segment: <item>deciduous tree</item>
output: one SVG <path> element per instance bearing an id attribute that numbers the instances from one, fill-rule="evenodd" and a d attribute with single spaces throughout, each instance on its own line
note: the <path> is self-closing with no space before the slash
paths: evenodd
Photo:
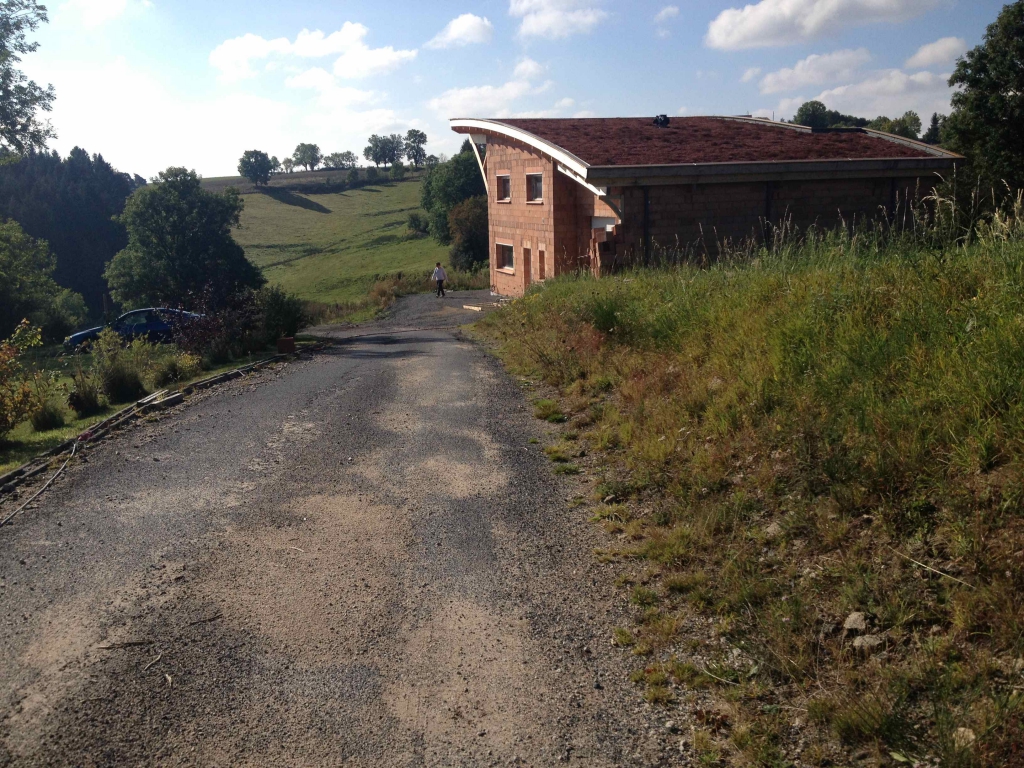
<path id="1" fill-rule="evenodd" d="M 415 129 L 410 129 L 406 134 L 404 141 L 405 147 L 405 157 L 417 167 L 423 163 L 426 158 L 425 144 L 427 143 L 427 135 L 422 131 Z"/>
<path id="2" fill-rule="evenodd" d="M 37 51 L 38 43 L 28 41 L 26 33 L 37 29 L 39 25 L 48 21 L 46 7 L 32 0 L 0 0 L 0 153 L 22 153 L 31 148 L 44 148 L 47 140 L 56 137 L 49 121 L 41 119 L 39 112 L 51 112 L 55 94 L 52 84 L 44 88 L 28 78 L 15 66 L 21 62 L 21 55 Z"/>
<path id="3" fill-rule="evenodd" d="M 243 153 L 238 165 L 238 171 L 240 175 L 248 180 L 256 186 L 268 184 L 270 176 L 274 168 L 274 161 L 265 152 L 258 150 L 248 150 Z"/>
<path id="4" fill-rule="evenodd" d="M 314 170 L 321 164 L 323 157 L 320 149 L 318 145 L 310 143 L 300 143 L 296 148 L 292 157 L 294 164 L 304 166 L 308 172 Z"/>
<path id="5" fill-rule="evenodd" d="M 105 271 L 113 298 L 127 308 L 165 305 L 189 307 L 204 297 L 204 303 L 215 306 L 242 290 L 261 287 L 265 281 L 258 268 L 247 259 L 243 250 L 233 239 L 231 231 L 239 222 L 243 201 L 234 188 L 218 194 L 204 190 L 196 173 L 184 168 L 170 168 L 159 174 L 159 182 L 137 191 L 129 200 L 121 220 L 127 228 L 129 239 L 127 247 L 116 255 Z"/>
<path id="6" fill-rule="evenodd" d="M 1024 188 L 1024 0 L 1018 0 L 1003 7 L 995 22 L 988 26 L 982 44 L 967 52 L 959 61 L 948 84 L 955 89 L 952 98 L 953 111 L 947 119 L 943 134 L 943 145 L 968 156 L 977 173 L 994 185 L 1005 182 L 1015 189 Z"/>
<path id="7" fill-rule="evenodd" d="M 357 162 L 357 159 L 354 153 L 350 151 L 331 153 L 324 158 L 324 165 L 329 168 L 336 169 L 347 169 L 354 168 Z"/>
<path id="8" fill-rule="evenodd" d="M 451 236 L 449 228 L 449 214 L 455 206 L 468 198 L 486 194 L 478 163 L 471 150 L 461 152 L 446 162 L 440 163 L 428 171 L 423 183 L 421 194 L 421 207 L 428 213 L 431 234 L 438 243 L 445 245 L 451 245 Z"/>

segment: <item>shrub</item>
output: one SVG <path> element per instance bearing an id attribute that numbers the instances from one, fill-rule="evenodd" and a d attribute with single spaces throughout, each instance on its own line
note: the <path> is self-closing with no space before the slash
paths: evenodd
<path id="1" fill-rule="evenodd" d="M 105 328 L 100 333 L 94 345 L 95 371 L 101 383 L 102 389 L 110 402 L 117 404 L 131 402 L 146 394 L 142 379 L 145 368 L 152 357 L 152 345 L 140 339 L 135 341 L 128 347 L 124 347 L 121 337 L 110 328 Z"/>
<path id="2" fill-rule="evenodd" d="M 66 422 L 64 409 L 61 403 L 64 388 L 59 381 L 59 374 L 54 372 L 46 373 L 35 373 L 32 379 L 32 391 L 29 420 L 35 432 L 44 432 L 63 427 Z"/>
<path id="3" fill-rule="evenodd" d="M 255 299 L 262 321 L 262 344 L 273 344 L 278 338 L 295 336 L 306 323 L 303 302 L 293 295 L 287 293 L 278 286 L 268 286 L 256 292 Z"/>
<path id="4" fill-rule="evenodd" d="M 488 229 L 487 200 L 485 196 L 475 196 L 460 202 L 451 209 L 448 218 L 448 228 L 452 243 L 449 260 L 453 268 L 470 272 L 488 261 L 489 236 Z"/>
<path id="5" fill-rule="evenodd" d="M 153 381 L 156 386 L 163 387 L 174 383 L 186 381 L 197 376 L 202 369 L 202 359 L 197 355 L 186 352 L 180 352 L 167 357 L 156 365 L 153 376 Z"/>
<path id="6" fill-rule="evenodd" d="M 421 211 L 412 211 L 408 217 L 408 227 L 414 234 L 422 236 L 428 234 L 429 230 L 429 222 L 426 216 Z"/>
<path id="7" fill-rule="evenodd" d="M 26 350 L 41 344 L 41 331 L 31 326 L 27 321 L 22 321 L 18 326 L 12 336 L 0 343 L 0 441 L 4 440 L 12 429 L 24 420 L 31 412 L 33 391 L 24 377 L 21 357 Z"/>
<path id="8" fill-rule="evenodd" d="M 377 181 L 379 176 L 379 170 L 375 167 L 371 167 L 366 169 L 365 176 L 366 181 L 371 182 Z"/>
<path id="9" fill-rule="evenodd" d="M 48 342 L 61 342 L 84 323 L 88 315 L 88 311 L 84 298 L 79 294 L 66 289 L 61 289 L 54 297 L 46 309 L 40 315 L 43 337 Z"/>
<path id="10" fill-rule="evenodd" d="M 395 163 L 390 170 L 390 179 L 398 181 L 402 180 L 406 177 L 407 169 L 403 164 L 399 163 Z"/>
<path id="11" fill-rule="evenodd" d="M 346 179 L 348 186 L 353 187 L 360 183 L 360 175 L 358 169 L 352 168 L 348 173 Z"/>
<path id="12" fill-rule="evenodd" d="M 69 406 L 81 417 L 89 416 L 98 412 L 102 409 L 100 386 L 95 375 L 86 373 L 80 362 L 76 361 L 76 369 L 72 375 L 72 387 L 67 400 Z"/>

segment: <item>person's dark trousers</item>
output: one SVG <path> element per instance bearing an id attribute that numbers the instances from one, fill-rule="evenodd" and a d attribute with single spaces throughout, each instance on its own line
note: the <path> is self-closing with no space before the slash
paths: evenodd
<path id="1" fill-rule="evenodd" d="M 437 285 L 437 297 L 445 297 L 444 280 L 439 279 L 436 281 Z"/>

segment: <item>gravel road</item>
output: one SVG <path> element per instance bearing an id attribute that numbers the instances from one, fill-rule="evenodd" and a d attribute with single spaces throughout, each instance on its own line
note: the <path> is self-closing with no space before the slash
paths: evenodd
<path id="1" fill-rule="evenodd" d="M 163 765 L 284 766 L 668 765 L 680 761 L 679 741 L 628 681 L 628 655 L 610 645 L 612 627 L 627 620 L 610 571 L 592 556 L 602 535 L 570 501 L 589 492 L 586 479 L 554 477 L 541 449 L 548 427 L 532 418 L 527 396 L 487 353 L 452 329 L 480 316 L 460 309 L 464 303 L 490 301 L 485 295 L 410 296 L 370 329 L 319 328 L 337 342 L 323 354 L 230 383 L 87 450 L 42 498 L 0 532 L 0 765 L 92 766 Z"/>

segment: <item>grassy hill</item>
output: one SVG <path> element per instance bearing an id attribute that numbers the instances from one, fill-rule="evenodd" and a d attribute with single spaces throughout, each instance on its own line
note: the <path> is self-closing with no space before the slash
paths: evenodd
<path id="1" fill-rule="evenodd" d="M 327 303 L 348 303 L 363 300 L 379 277 L 399 273 L 426 273 L 438 261 L 447 263 L 447 248 L 438 245 L 431 239 L 412 235 L 405 226 L 409 213 L 418 209 L 421 183 L 419 178 L 333 192 L 348 173 L 344 171 L 323 171 L 277 176 L 268 188 L 258 191 L 238 176 L 203 180 L 206 188 L 219 191 L 233 185 L 243 193 L 245 204 L 241 226 L 234 235 L 250 259 L 261 267 L 269 280 L 304 299 Z"/>

